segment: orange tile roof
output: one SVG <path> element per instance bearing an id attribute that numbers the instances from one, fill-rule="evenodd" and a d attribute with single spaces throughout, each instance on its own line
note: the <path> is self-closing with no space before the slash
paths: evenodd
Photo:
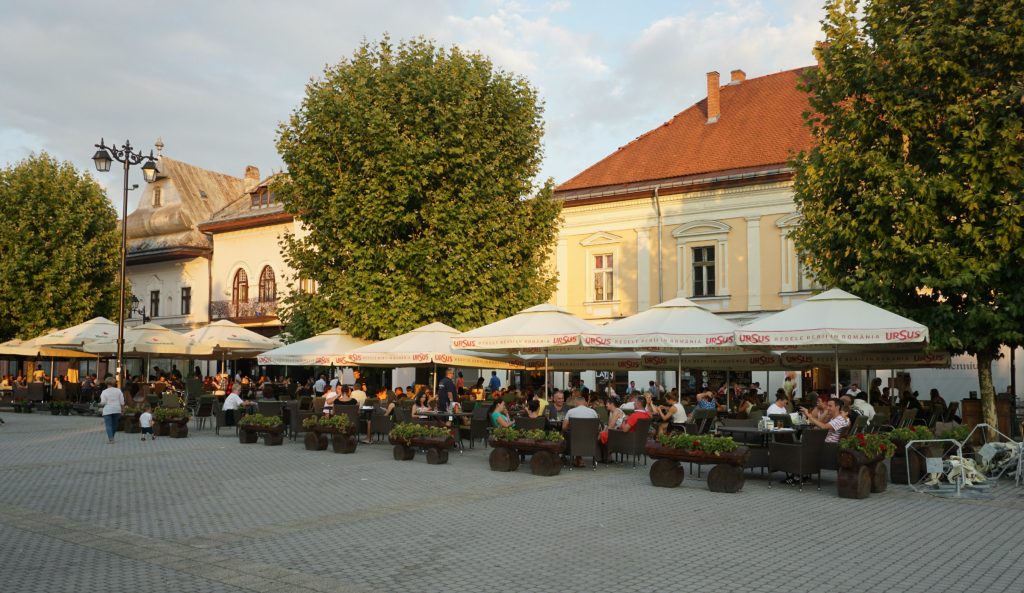
<path id="1" fill-rule="evenodd" d="M 739 84 L 722 86 L 720 92 L 721 115 L 717 123 L 707 124 L 707 98 L 678 114 L 667 122 L 639 137 L 557 187 L 557 193 L 603 187 L 784 164 L 792 154 L 811 147 L 812 137 L 801 116 L 809 107 L 806 93 L 797 89 L 800 74 L 806 67 L 745 80 Z"/>

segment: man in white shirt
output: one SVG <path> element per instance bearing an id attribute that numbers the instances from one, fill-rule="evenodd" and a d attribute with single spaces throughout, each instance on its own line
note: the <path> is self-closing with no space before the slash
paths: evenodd
<path id="1" fill-rule="evenodd" d="M 323 374 L 321 374 L 316 381 L 313 386 L 314 396 L 323 396 L 324 393 L 327 387 L 327 383 Z"/>
<path id="2" fill-rule="evenodd" d="M 333 392 L 337 386 L 339 382 L 339 378 L 336 376 L 331 379 L 330 384 L 330 388 Z"/>
<path id="3" fill-rule="evenodd" d="M 234 426 L 238 417 L 238 411 L 243 403 L 243 401 L 240 396 L 241 390 L 241 385 L 237 383 L 233 386 L 231 394 L 227 396 L 223 404 L 223 408 L 225 419 L 225 426 Z"/>
<path id="4" fill-rule="evenodd" d="M 366 391 L 366 383 L 355 385 L 351 395 L 352 398 L 357 400 L 360 407 L 364 406 L 367 396 Z"/>
<path id="5" fill-rule="evenodd" d="M 864 392 L 860 392 L 855 397 L 851 405 L 851 409 L 871 421 L 875 414 L 876 413 L 874 409 L 867 400 L 866 394 Z"/>
<path id="6" fill-rule="evenodd" d="M 780 393 L 776 395 L 776 401 L 768 407 L 766 415 L 770 416 L 775 415 L 788 415 L 789 413 L 786 407 L 788 401 L 784 393 Z"/>
<path id="7" fill-rule="evenodd" d="M 574 406 L 565 413 L 563 423 L 563 430 L 568 430 L 570 418 L 598 418 L 598 415 L 596 411 L 586 405 L 586 401 L 581 397 L 576 397 L 573 402 Z"/>

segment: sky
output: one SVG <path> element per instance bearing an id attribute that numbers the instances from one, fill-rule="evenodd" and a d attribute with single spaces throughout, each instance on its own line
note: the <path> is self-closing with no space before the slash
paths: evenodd
<path id="1" fill-rule="evenodd" d="M 813 64 L 812 47 L 821 35 L 822 0 L 625 1 L 386 0 L 91 0 L 0 0 L 0 155 L 1 167 L 43 150 L 84 170 L 94 169 L 90 159 L 100 138 L 121 144 L 126 140 L 148 152 L 160 136 L 167 156 L 205 168 L 241 177 L 247 164 L 259 167 L 263 176 L 284 168 L 274 146 L 278 127 L 301 103 L 306 83 L 321 76 L 325 67 L 346 59 L 363 40 L 376 41 L 387 33 L 394 41 L 423 35 L 443 46 L 455 45 L 484 53 L 501 69 L 527 78 L 539 91 L 545 106 L 544 162 L 540 177 L 562 182 L 706 96 L 706 72 L 717 69 L 727 81 L 731 69 L 743 69 L 749 78 Z M 114 171 L 96 176 L 120 210 L 122 178 Z M 135 169 L 132 182 L 142 184 L 141 174 Z M 131 211 L 138 195 L 128 198 Z"/>

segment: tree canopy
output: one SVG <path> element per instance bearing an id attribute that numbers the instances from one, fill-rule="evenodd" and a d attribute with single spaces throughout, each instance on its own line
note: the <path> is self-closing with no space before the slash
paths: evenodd
<path id="1" fill-rule="evenodd" d="M 1019 0 L 937 0 L 923 3 L 910 0 L 830 0 L 823 24 L 827 40 L 816 49 L 820 68 L 811 70 L 805 82 L 814 112 L 807 116 L 818 145 L 796 159 L 795 198 L 805 220 L 794 236 L 813 273 L 826 284 L 841 287 L 929 326 L 934 347 L 977 355 L 983 406 L 990 424 L 995 420 L 991 364 L 1001 344 L 1020 345 L 1024 333 L 1024 181 L 1024 4 Z"/>
<path id="2" fill-rule="evenodd" d="M 35 337 L 49 329 L 61 328 L 80 323 L 96 316 L 111 316 L 116 311 L 118 290 L 119 242 L 116 213 L 100 186 L 93 179 L 79 173 L 70 162 L 61 162 L 44 153 L 0 170 L 0 290 L 0 339 Z"/>
<path id="3" fill-rule="evenodd" d="M 485 324 L 547 300 L 555 287 L 549 259 L 558 227 L 559 205 L 552 197 L 552 181 L 534 187 L 542 158 L 542 106 L 534 89 L 523 78 L 498 70 L 483 56 L 417 39 L 395 45 L 387 38 L 377 43 L 364 42 L 351 57 L 325 70 L 322 78 L 311 80 L 301 105 L 280 128 L 277 146 L 289 173 L 276 189 L 286 211 L 301 219 L 305 233 L 285 239 L 285 257 L 300 277 L 318 282 L 318 294 L 293 293 L 283 312 L 295 338 L 339 325 L 355 335 L 373 339 L 390 337 L 436 320 L 463 329 Z"/>

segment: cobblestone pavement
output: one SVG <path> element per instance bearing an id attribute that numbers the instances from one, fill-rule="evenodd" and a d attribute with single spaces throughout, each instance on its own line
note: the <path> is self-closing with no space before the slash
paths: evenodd
<path id="1" fill-rule="evenodd" d="M 739 495 L 713 494 L 688 474 L 680 489 L 650 487 L 645 468 L 623 465 L 568 471 L 551 478 L 532 477 L 526 465 L 511 475 L 489 471 L 484 448 L 453 454 L 447 466 L 428 466 L 421 455 L 411 462 L 394 462 L 389 445 L 361 445 L 354 455 L 304 451 L 300 441 L 277 447 L 239 444 L 232 431 L 193 431 L 188 439 L 140 442 L 137 435 L 119 435 L 116 445 L 106 445 L 99 418 L 2 414 L 7 423 L 0 428 L 0 591 L 33 592 L 117 593 L 140 590 L 181 592 L 500 592 L 515 591 L 884 592 L 1021 592 L 1024 579 L 1024 493 L 1003 480 L 991 500 L 949 500 L 914 493 L 899 485 L 861 502 L 836 498 L 833 474 L 826 473 L 822 491 L 777 485 L 770 489 L 761 475 L 750 478 Z"/>

